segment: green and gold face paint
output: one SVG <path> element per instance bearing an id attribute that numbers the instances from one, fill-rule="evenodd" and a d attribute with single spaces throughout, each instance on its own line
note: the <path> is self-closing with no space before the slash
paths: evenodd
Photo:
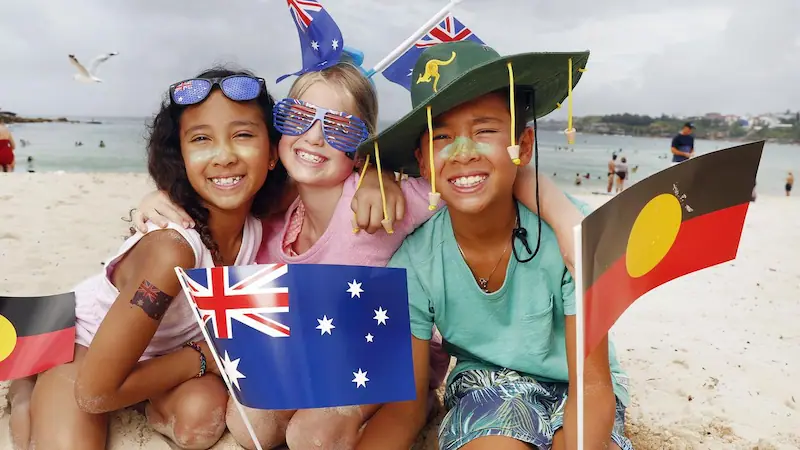
<path id="1" fill-rule="evenodd" d="M 493 150 L 489 144 L 473 141 L 470 137 L 458 136 L 449 144 L 439 151 L 439 157 L 446 160 L 451 160 L 459 156 L 486 156 Z"/>

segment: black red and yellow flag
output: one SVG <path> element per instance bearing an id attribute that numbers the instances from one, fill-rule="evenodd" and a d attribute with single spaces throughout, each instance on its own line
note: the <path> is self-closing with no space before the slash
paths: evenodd
<path id="1" fill-rule="evenodd" d="M 584 308 L 584 355 L 590 354 L 627 308 L 643 295 L 656 287 L 687 274 L 732 260 L 736 257 L 746 215 L 755 183 L 764 143 L 760 141 L 702 155 L 657 173 L 635 184 L 586 217 L 581 226 L 581 267 Z"/>
<path id="2" fill-rule="evenodd" d="M 0 297 L 0 381 L 16 379 L 39 373 L 55 366 L 73 361 L 74 355 L 75 327 L 75 297 L 73 292 L 55 295 L 36 297 Z"/>

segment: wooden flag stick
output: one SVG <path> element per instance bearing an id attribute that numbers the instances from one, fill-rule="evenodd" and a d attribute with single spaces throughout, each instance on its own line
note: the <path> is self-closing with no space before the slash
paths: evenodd
<path id="1" fill-rule="evenodd" d="M 263 450 L 255 434 L 254 429 L 237 397 L 220 358 L 214 346 L 197 308 L 192 299 L 191 292 L 186 282 L 184 277 L 188 277 L 181 267 L 175 267 L 174 269 L 190 307 L 204 337 L 220 372 L 222 378 L 226 385 L 230 395 L 240 414 L 242 419 L 255 446 L 256 450 Z"/>
<path id="2" fill-rule="evenodd" d="M 584 449 L 583 437 L 584 435 L 584 375 L 585 357 L 584 353 L 585 343 L 585 312 L 583 296 L 583 271 L 582 248 L 582 225 L 580 224 L 574 227 L 575 258 L 575 274 L 574 278 L 575 284 L 576 318 L 576 351 L 577 393 L 577 429 L 578 449 Z"/>

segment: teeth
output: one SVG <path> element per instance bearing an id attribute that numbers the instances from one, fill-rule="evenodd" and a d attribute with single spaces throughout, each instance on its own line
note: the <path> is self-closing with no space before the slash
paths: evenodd
<path id="1" fill-rule="evenodd" d="M 484 181 L 488 177 L 484 176 L 467 176 L 463 177 L 459 177 L 452 180 L 450 182 L 459 187 L 472 187 L 477 185 Z"/>
<path id="2" fill-rule="evenodd" d="M 215 184 L 221 186 L 228 186 L 233 185 L 239 182 L 242 178 L 241 176 L 235 176 L 237 177 L 216 178 L 212 178 L 211 181 Z"/>
<path id="3" fill-rule="evenodd" d="M 314 163 L 320 163 L 326 160 L 325 159 L 325 158 L 312 154 L 302 151 L 299 150 L 295 152 L 301 159 Z"/>

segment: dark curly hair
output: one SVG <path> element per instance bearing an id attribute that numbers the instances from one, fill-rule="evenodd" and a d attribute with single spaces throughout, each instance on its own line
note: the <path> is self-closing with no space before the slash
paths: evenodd
<path id="1" fill-rule="evenodd" d="M 203 243 L 210 251 L 216 264 L 220 263 L 219 247 L 212 237 L 208 224 L 209 210 L 203 206 L 203 200 L 190 184 L 181 151 L 179 133 L 181 116 L 186 107 L 171 103 L 168 92 L 159 110 L 148 127 L 149 134 L 147 147 L 148 161 L 148 172 L 159 190 L 167 192 L 172 202 L 184 209 L 192 218 Z M 256 217 L 263 217 L 274 211 L 274 207 L 280 203 L 288 177 L 286 170 L 278 160 L 276 167 L 270 171 L 266 181 L 256 194 L 250 212 Z M 255 101 L 262 111 L 271 145 L 277 145 L 281 135 L 274 127 L 272 117 L 274 99 L 265 89 Z M 241 75 L 254 76 L 249 70 L 233 70 L 223 67 L 214 67 L 199 74 L 196 78 L 220 78 L 233 75 Z"/>

